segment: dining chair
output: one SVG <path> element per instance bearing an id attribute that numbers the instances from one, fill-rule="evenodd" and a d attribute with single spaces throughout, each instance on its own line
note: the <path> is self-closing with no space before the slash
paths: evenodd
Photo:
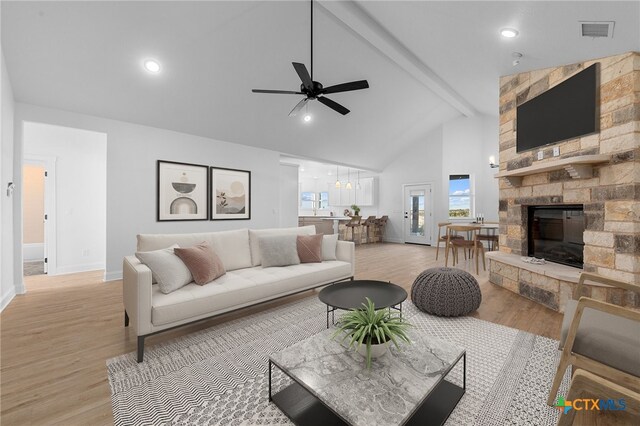
<path id="1" fill-rule="evenodd" d="M 436 260 L 438 260 L 439 251 L 440 245 L 440 243 L 444 243 L 446 248 L 447 238 L 447 234 L 446 227 L 452 224 L 451 222 L 441 222 L 437 224 L 438 228 L 438 233 L 436 245 Z M 458 235 L 456 235 L 452 238 L 463 238 L 465 237 Z M 444 232 L 442 232 L 442 231 L 444 227 Z"/>
<path id="2" fill-rule="evenodd" d="M 479 257 L 482 256 L 483 268 L 486 272 L 486 263 L 483 243 L 476 238 L 481 227 L 477 226 L 463 225 L 449 225 L 447 228 L 447 241 L 445 257 L 445 268 L 448 264 L 449 251 L 451 250 L 453 258 L 453 267 L 458 261 L 459 256 L 458 251 L 460 247 L 464 250 L 470 249 L 471 255 L 475 258 L 476 274 L 479 274 Z M 466 233 L 471 236 L 469 239 L 461 238 L 457 238 L 458 233 Z"/>
<path id="3" fill-rule="evenodd" d="M 355 244 L 356 242 L 355 238 L 355 234 L 356 228 L 361 228 L 361 217 L 359 216 L 351 216 L 351 220 L 346 224 L 346 232 L 345 239 L 348 239 L 348 234 L 350 228 L 351 230 L 352 236 L 352 240 Z"/>
<path id="4" fill-rule="evenodd" d="M 640 311 L 634 310 L 581 295 L 583 286 L 586 280 L 601 284 L 605 287 L 617 287 L 640 295 L 640 285 L 620 281 L 592 273 L 582 272 L 575 290 L 575 297 L 580 300 L 570 300 L 566 303 L 564 316 L 561 328 L 560 348 L 562 353 L 547 401 L 547 405 L 553 405 L 566 370 L 570 365 L 574 369 L 584 369 L 636 392 L 640 392 Z"/>
<path id="5" fill-rule="evenodd" d="M 498 250 L 499 248 L 499 236 L 496 232 L 495 228 L 486 229 L 488 228 L 482 228 L 489 233 L 483 233 L 481 230 L 478 235 L 478 240 L 482 241 L 486 241 L 489 251 Z M 484 222 L 484 224 L 491 225 L 498 225 L 498 222 Z"/>

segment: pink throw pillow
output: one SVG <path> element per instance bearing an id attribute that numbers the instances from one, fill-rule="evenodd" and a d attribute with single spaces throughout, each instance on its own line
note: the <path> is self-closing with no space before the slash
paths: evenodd
<path id="1" fill-rule="evenodd" d="M 322 248 L 323 234 L 317 234 L 315 235 L 298 235 L 296 241 L 298 254 L 301 263 L 315 263 L 322 262 Z"/>
<path id="2" fill-rule="evenodd" d="M 226 273 L 223 263 L 210 245 L 206 241 L 194 246 L 185 248 L 175 248 L 174 252 L 185 264 L 191 273 L 196 284 L 203 285 L 216 279 Z"/>

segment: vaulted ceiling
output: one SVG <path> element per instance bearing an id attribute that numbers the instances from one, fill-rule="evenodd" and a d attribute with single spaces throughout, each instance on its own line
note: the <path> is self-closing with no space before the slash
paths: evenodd
<path id="1" fill-rule="evenodd" d="M 371 89 L 329 96 L 352 111 L 345 117 L 313 101 L 308 108 L 314 119 L 309 123 L 286 116 L 301 96 L 252 94 L 251 88 L 297 90 L 300 82 L 290 62 L 304 62 L 309 68 L 309 3 L 305 1 L 119 2 L 2 2 L 2 46 L 17 101 L 158 127 L 274 150 L 298 156 L 379 170 L 442 123 L 460 115 L 488 114 L 498 116 L 498 76 L 640 49 L 640 8 L 638 2 L 513 2 L 325 1 L 316 5 L 314 19 L 314 78 L 326 86 L 353 80 L 368 79 Z M 580 37 L 578 21 L 615 21 L 614 38 L 592 39 Z M 141 68 L 143 59 L 156 58 L 163 68 L 158 75 L 150 75 Z M 521 35 L 509 40 L 499 37 L 500 28 L 516 27 Z M 518 67 L 512 67 L 513 51 L 524 54 Z"/>

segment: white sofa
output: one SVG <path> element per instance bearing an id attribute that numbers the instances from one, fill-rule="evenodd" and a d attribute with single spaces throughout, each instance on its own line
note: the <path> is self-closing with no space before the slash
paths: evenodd
<path id="1" fill-rule="evenodd" d="M 123 263 L 123 290 L 125 313 L 125 326 L 132 325 L 138 337 L 138 363 L 143 361 L 145 337 L 170 329 L 242 308 L 336 282 L 354 278 L 355 262 L 354 246 L 353 242 L 337 241 L 336 260 L 330 260 L 319 263 L 308 263 L 279 267 L 263 268 L 260 264 L 259 237 L 264 235 L 295 234 L 315 234 L 315 226 L 295 228 L 253 230 L 243 229 L 239 230 L 205 233 L 179 234 L 152 234 L 138 235 L 137 251 L 150 251 L 164 249 L 174 244 L 187 247 L 206 241 L 213 247 L 225 266 L 226 274 L 210 283 L 202 286 L 192 283 L 166 295 L 153 283 L 151 270 L 133 255 L 125 257 Z"/>

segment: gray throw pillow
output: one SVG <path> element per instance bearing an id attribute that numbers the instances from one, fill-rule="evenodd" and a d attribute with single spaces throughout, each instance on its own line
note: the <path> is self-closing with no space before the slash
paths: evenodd
<path id="1" fill-rule="evenodd" d="M 144 252 L 138 252 L 135 254 L 138 259 L 150 269 L 158 284 L 162 293 L 168 294 L 180 288 L 193 281 L 191 273 L 185 264 L 174 252 L 174 248 L 180 248 L 176 243 L 170 247 L 160 250 Z"/>
<path id="2" fill-rule="evenodd" d="M 299 264 L 300 260 L 297 251 L 297 235 L 293 234 L 291 235 L 265 236 L 259 238 L 258 243 L 260 252 L 262 267 L 285 266 Z"/>
<path id="3" fill-rule="evenodd" d="M 337 260 L 336 251 L 337 248 L 338 234 L 324 234 L 322 242 L 322 260 L 325 261 Z"/>

